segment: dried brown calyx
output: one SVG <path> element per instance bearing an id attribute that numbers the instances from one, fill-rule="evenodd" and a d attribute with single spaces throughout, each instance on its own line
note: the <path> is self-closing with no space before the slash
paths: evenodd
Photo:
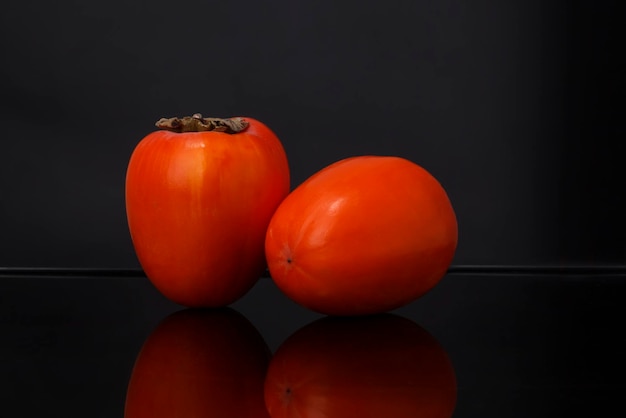
<path id="1" fill-rule="evenodd" d="M 229 133 L 233 134 L 244 131 L 248 127 L 249 123 L 242 118 L 204 118 L 201 114 L 197 113 L 191 116 L 167 118 L 162 118 L 156 122 L 156 126 L 160 129 L 168 130 L 174 132 L 180 133 L 185 132 L 194 132 L 213 131 Z"/>

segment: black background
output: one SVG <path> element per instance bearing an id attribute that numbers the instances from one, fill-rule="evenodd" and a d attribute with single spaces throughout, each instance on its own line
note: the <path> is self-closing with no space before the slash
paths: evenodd
<path id="1" fill-rule="evenodd" d="M 124 177 L 131 151 L 161 117 L 202 113 L 208 116 L 248 115 L 267 123 L 283 141 L 291 166 L 293 187 L 330 162 L 355 154 L 403 155 L 431 171 L 447 189 L 459 218 L 459 243 L 455 265 L 623 265 L 626 256 L 623 160 L 625 76 L 623 37 L 626 2 L 553 0 L 262 1 L 218 2 L 189 0 L 176 3 L 108 0 L 43 2 L 4 1 L 0 14 L 0 272 L 3 267 L 104 267 L 104 273 L 59 277 L 0 274 L 0 403 L 11 416 L 120 416 L 132 367 L 143 342 L 160 320 L 181 307 L 167 300 L 146 280 L 109 275 L 111 269 L 139 268 L 128 233 L 124 205 Z M 604 416 L 621 406 L 626 370 L 623 323 L 626 288 L 623 275 L 545 275 L 491 274 L 485 269 L 479 274 L 452 273 L 422 299 L 395 312 L 427 328 L 450 355 L 458 380 L 457 417 Z M 232 307 L 250 320 L 274 352 L 294 332 L 320 315 L 294 304 L 266 277 Z"/>
<path id="2" fill-rule="evenodd" d="M 136 143 L 151 130 L 156 119 L 200 112 L 207 116 L 247 115 L 262 120 L 274 130 L 284 143 L 291 165 L 293 187 L 330 162 L 357 154 L 392 154 L 409 158 L 429 170 L 446 187 L 457 213 L 461 233 L 455 264 L 620 264 L 626 254 L 621 143 L 624 136 L 624 67 L 621 63 L 624 8 L 620 2 L 548 1 L 361 1 L 167 2 L 99 0 L 87 2 L 8 1 L 3 4 L 0 20 L 2 59 L 0 82 L 0 266 L 137 268 L 127 228 L 124 207 L 124 180 L 127 161 Z"/>

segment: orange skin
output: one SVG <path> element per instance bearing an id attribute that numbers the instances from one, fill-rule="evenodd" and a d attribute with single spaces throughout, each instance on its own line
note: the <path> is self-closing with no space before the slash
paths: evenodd
<path id="1" fill-rule="evenodd" d="M 176 133 L 163 130 L 151 133 L 138 144 L 130 159 L 126 180 L 126 206 L 129 228 L 136 253 L 144 272 L 158 290 L 170 300 L 187 307 L 215 307 L 226 306 L 243 296 L 256 282 L 266 267 L 263 247 L 266 229 L 273 212 L 290 190 L 289 170 L 286 155 L 278 138 L 263 123 L 247 117 L 249 127 L 240 133 L 230 134 L 216 131 Z"/>
<path id="2" fill-rule="evenodd" d="M 145 342 L 136 360 L 128 386 L 124 418 L 218 417 L 269 418 L 264 404 L 263 391 L 264 378 L 271 354 L 262 337 L 249 321 L 239 313 L 229 308 L 216 310 L 185 310 L 174 313 L 161 322 Z"/>
<path id="3" fill-rule="evenodd" d="M 265 379 L 265 403 L 272 418 L 311 418 L 315 417 L 336 418 L 355 417 L 372 418 L 395 417 L 451 418 L 455 408 L 457 393 L 456 379 L 453 367 L 445 351 L 431 335 L 412 321 L 396 315 L 383 314 L 363 317 L 327 317 L 316 321 L 299 330 L 285 341 L 279 348 L 272 359 Z"/>
<path id="4" fill-rule="evenodd" d="M 456 250 L 458 235 L 456 216 L 446 192 L 437 180 L 423 168 L 403 158 L 378 156 L 360 156 L 346 159 L 333 164 L 315 174 L 300 185 L 281 203 L 269 224 L 265 245 L 268 267 L 276 285 L 292 300 L 312 310 L 331 315 L 358 315 L 384 312 L 403 306 L 425 294 L 437 284 L 446 273 Z"/>

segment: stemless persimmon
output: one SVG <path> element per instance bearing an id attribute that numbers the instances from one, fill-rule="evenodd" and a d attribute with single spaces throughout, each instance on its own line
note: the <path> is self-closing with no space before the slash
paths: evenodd
<path id="1" fill-rule="evenodd" d="M 163 119 L 156 124 L 162 129 L 151 133 L 139 142 L 131 156 L 126 177 L 126 206 L 129 229 L 137 257 L 146 275 L 161 293 L 174 302 L 190 307 L 218 307 L 230 304 L 245 294 L 265 270 L 264 243 L 266 228 L 275 209 L 290 190 L 288 162 L 282 144 L 273 132 L 264 124 L 251 118 L 211 119 L 195 115 L 191 117 Z"/>
<path id="2" fill-rule="evenodd" d="M 263 392 L 265 374 L 272 354 L 260 333 L 242 314 L 230 308 L 215 309 L 188 309 L 176 312 L 165 318 L 146 339 L 137 357 L 128 383 L 124 418 L 216 417 L 268 418 L 264 403 Z"/>
<path id="3" fill-rule="evenodd" d="M 434 287 L 446 273 L 455 253 L 457 244 L 457 221 L 452 205 L 444 188 L 428 171 L 407 159 L 389 156 L 358 156 L 339 161 L 319 171 L 301 184 L 283 200 L 270 221 L 266 237 L 265 247 L 269 270 L 278 288 L 294 301 L 315 311 L 335 315 L 354 315 L 378 313 L 398 308 L 422 296 Z"/>
<path id="4" fill-rule="evenodd" d="M 456 405 L 457 389 L 454 368 L 442 346 L 425 330 L 409 319 L 394 314 L 382 314 L 370 316 L 346 318 L 340 317 L 326 317 L 309 324 L 294 333 L 279 347 L 271 361 L 266 376 L 264 389 L 265 403 L 272 418 L 306 418 L 310 417 L 341 418 L 350 417 L 393 418 L 451 418 Z"/>

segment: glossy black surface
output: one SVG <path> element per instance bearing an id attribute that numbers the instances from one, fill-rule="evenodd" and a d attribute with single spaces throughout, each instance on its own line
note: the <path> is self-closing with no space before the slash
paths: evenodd
<path id="1" fill-rule="evenodd" d="M 456 376 L 458 394 L 453 417 L 550 417 L 607 416 L 623 409 L 623 395 L 626 389 L 626 335 L 624 331 L 626 276 L 612 272 L 600 274 L 468 274 L 450 273 L 432 292 L 415 302 L 394 312 L 427 330 L 442 346 L 452 362 Z M 0 415 L 19 417 L 123 417 L 127 389 L 133 366 L 142 345 L 157 325 L 166 317 L 183 308 L 164 299 L 144 277 L 12 275 L 3 274 L 0 281 Z M 295 305 L 280 293 L 269 278 L 263 278 L 246 296 L 230 307 L 246 317 L 260 333 L 273 354 L 295 332 L 322 316 Z"/>

